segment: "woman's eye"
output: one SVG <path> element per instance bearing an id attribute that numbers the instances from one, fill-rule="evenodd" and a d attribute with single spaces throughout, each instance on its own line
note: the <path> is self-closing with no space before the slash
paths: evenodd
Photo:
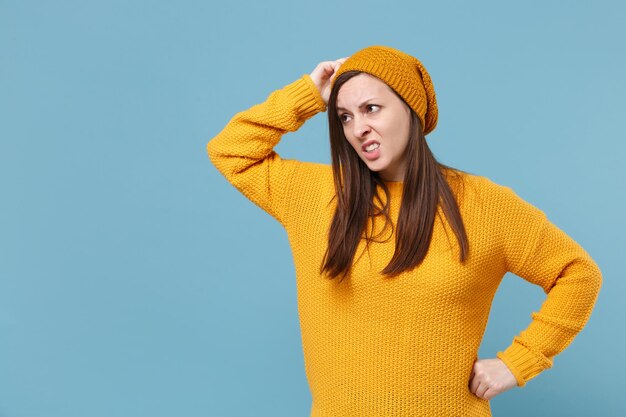
<path id="1" fill-rule="evenodd" d="M 342 114 L 338 116 L 340 117 L 339 118 L 342 123 L 348 122 L 347 121 L 345 118 L 346 116 L 349 117 L 347 114 Z M 365 106 L 367 107 L 365 108 L 370 109 L 373 107 L 379 108 L 381 106 L 373 104 L 369 104 Z"/>

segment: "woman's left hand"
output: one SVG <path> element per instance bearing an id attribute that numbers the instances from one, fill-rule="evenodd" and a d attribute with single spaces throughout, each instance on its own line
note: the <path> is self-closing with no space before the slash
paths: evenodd
<path id="1" fill-rule="evenodd" d="M 470 391 L 478 397 L 489 400 L 502 393 L 517 386 L 517 380 L 513 374 L 502 360 L 498 358 L 492 359 L 479 359 L 475 361 L 471 372 L 469 385 Z"/>

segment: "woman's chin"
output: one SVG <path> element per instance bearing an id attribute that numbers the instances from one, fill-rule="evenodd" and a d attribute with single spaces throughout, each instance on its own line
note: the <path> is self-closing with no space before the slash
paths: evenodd
<path id="1" fill-rule="evenodd" d="M 386 166 L 384 162 L 379 159 L 378 159 L 374 161 L 370 161 L 364 160 L 365 163 L 371 171 L 380 172 L 378 171 L 384 170 Z"/>

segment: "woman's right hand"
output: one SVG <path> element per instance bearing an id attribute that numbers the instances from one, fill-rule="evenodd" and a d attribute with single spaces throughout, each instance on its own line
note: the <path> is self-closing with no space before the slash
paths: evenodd
<path id="1" fill-rule="evenodd" d="M 344 57 L 333 61 L 324 61 L 318 64 L 310 75 L 311 78 L 317 87 L 323 99 L 325 104 L 327 104 L 330 95 L 331 83 L 337 70 L 348 57 Z"/>

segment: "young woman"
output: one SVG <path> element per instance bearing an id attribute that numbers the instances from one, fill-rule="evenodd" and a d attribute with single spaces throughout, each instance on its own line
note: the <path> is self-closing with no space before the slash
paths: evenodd
<path id="1" fill-rule="evenodd" d="M 299 311 L 306 373 L 313 398 L 311 416 L 491 416 L 490 399 L 506 390 L 523 385 L 553 364 L 553 357 L 565 349 L 587 323 L 602 284 L 601 270 L 583 248 L 550 221 L 542 211 L 520 198 L 511 188 L 494 183 L 490 179 L 443 165 L 435 160 L 424 137 L 437 125 L 437 103 L 431 78 L 418 59 L 388 46 L 369 46 L 347 58 L 322 62 L 312 71 L 273 93 L 263 102 L 235 115 L 221 132 L 206 145 L 213 165 L 244 195 L 275 218 L 286 229 L 295 262 Z M 531 314 L 532 322 L 496 358 L 478 359 L 478 352 L 496 290 L 507 271 L 543 288 L 547 296 L 540 310 Z M 296 131 L 313 115 L 328 110 L 332 165 L 281 158 L 273 149 L 285 133 Z"/>

